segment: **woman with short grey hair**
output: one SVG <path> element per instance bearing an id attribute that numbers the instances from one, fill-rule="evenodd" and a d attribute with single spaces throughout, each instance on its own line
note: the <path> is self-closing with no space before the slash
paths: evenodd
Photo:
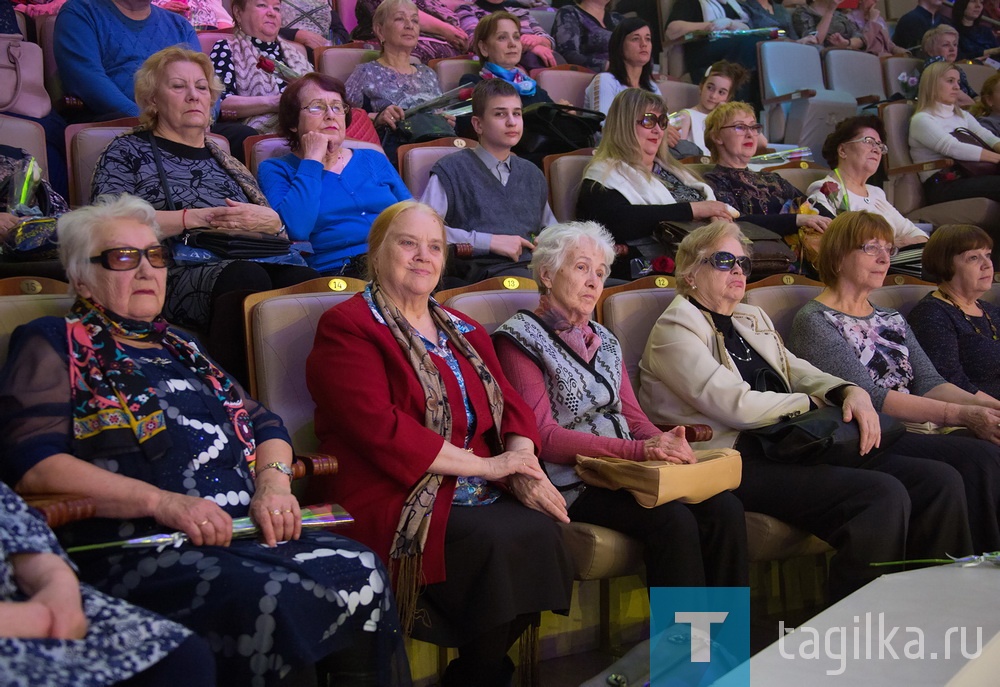
<path id="1" fill-rule="evenodd" d="M 624 365 L 621 346 L 612 332 L 591 319 L 615 254 L 610 232 L 596 222 L 573 222 L 549 226 L 539 234 L 531 265 L 541 293 L 539 307 L 533 312 L 521 311 L 496 330 L 495 349 L 509 380 L 534 411 L 541 435 L 540 459 L 546 463 L 546 472 L 567 501 L 570 519 L 607 527 L 637 538 L 644 547 L 648 586 L 744 586 L 748 579 L 746 534 L 742 507 L 733 495 L 725 491 L 699 504 L 667 503 L 651 509 L 642 508 L 627 490 L 614 491 L 585 485 L 573 471 L 577 455 L 611 456 L 634 461 L 657 460 L 682 464 L 697 462 L 680 426 L 664 432 L 653 425 L 639 407 Z"/>

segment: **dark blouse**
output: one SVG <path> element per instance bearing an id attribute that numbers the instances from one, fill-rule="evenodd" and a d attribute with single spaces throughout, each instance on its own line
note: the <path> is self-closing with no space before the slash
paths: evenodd
<path id="1" fill-rule="evenodd" d="M 967 319 L 959 309 L 952 304 L 928 294 L 913 309 L 907 318 L 922 347 L 941 376 L 949 382 L 971 393 L 982 391 L 996 398 L 1000 398 L 1000 340 L 993 339 L 993 329 L 989 322 L 1000 328 L 1000 307 L 980 299 L 979 304 L 986 315 Z"/>
<path id="2" fill-rule="evenodd" d="M 568 63 L 583 66 L 599 72 L 604 70 L 609 58 L 609 42 L 612 31 L 622 19 L 622 15 L 606 10 L 603 20 L 603 26 L 591 15 L 574 4 L 559 9 L 554 20 L 552 32 L 556 42 L 556 49 Z"/>
<path id="3" fill-rule="evenodd" d="M 712 170 L 704 175 L 705 181 L 714 189 L 717 200 L 730 204 L 742 213 L 740 219 L 757 224 L 783 235 L 794 233 L 797 229 L 796 218 L 794 214 L 780 214 L 787 201 L 805 195 L 775 172 L 758 172 L 747 169 L 736 169 L 717 165 Z"/>
<path id="4" fill-rule="evenodd" d="M 977 23 L 970 27 L 960 26 L 955 27 L 959 34 L 958 59 L 973 59 L 981 57 L 986 50 L 998 47 L 999 43 L 996 36 L 988 26 Z"/>
<path id="5" fill-rule="evenodd" d="M 794 27 L 791 13 L 781 4 L 776 0 L 771 3 L 773 13 L 768 11 L 755 0 L 746 0 L 742 4 L 750 19 L 750 26 L 755 29 L 772 27 L 785 30 L 787 39 L 798 40 L 800 36 Z"/>

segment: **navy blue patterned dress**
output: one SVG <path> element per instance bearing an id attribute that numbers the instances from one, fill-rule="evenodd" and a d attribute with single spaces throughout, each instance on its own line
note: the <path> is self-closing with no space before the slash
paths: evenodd
<path id="1" fill-rule="evenodd" d="M 336 533 L 320 532 L 269 548 L 255 540 L 236 540 L 228 547 L 186 545 L 161 551 L 148 548 L 107 550 L 76 555 L 82 578 L 99 589 L 180 622 L 207 639 L 217 659 L 219 684 L 247 687 L 275 684 L 293 668 L 315 663 L 332 653 L 352 648 L 359 639 L 366 647 L 375 646 L 382 684 L 397 684 L 391 673 L 409 678 L 393 599 L 384 567 L 375 554 L 355 541 Z M 109 471 L 155 484 L 161 489 L 212 500 L 234 518 L 246 516 L 255 489 L 239 442 L 214 392 L 196 375 L 165 350 L 122 346 L 158 394 L 172 444 L 164 457 L 149 461 L 139 449 L 120 455 L 82 456 L 81 443 L 72 441 L 65 319 L 49 317 L 17 329 L 12 337 L 10 358 L 0 381 L 0 417 L 9 418 L 11 406 L 25 411 L 3 428 L 4 476 L 9 481 L 17 480 L 34 464 L 56 453 L 68 453 Z M 60 533 L 66 545 L 132 538 L 166 530 L 150 518 L 130 520 L 90 520 L 65 527 Z M 258 445 L 269 439 L 289 439 L 279 418 L 243 394 Z"/>
<path id="2" fill-rule="evenodd" d="M 89 625 L 85 638 L 80 640 L 32 639 L 0 637 L 0 683 L 6 687 L 29 687 L 72 685 L 76 687 L 96 687 L 115 684 L 145 670 L 165 657 L 189 637 L 191 632 L 180 625 L 97 591 L 85 584 L 81 586 L 83 606 Z M 0 602 L 18 602 L 28 600 L 15 583 L 11 557 L 16 554 L 53 553 L 66 558 L 54 535 L 40 515 L 31 509 L 5 484 L 0 483 Z"/>

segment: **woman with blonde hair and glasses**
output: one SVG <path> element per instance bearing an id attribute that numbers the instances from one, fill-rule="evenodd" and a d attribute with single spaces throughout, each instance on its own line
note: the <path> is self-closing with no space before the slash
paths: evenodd
<path id="1" fill-rule="evenodd" d="M 668 125 L 667 104 L 660 95 L 638 88 L 630 88 L 621 92 L 610 105 L 601 141 L 585 171 L 576 213 L 580 219 L 596 221 L 609 229 L 617 244 L 631 246 L 612 267 L 612 276 L 628 278 L 628 257 L 638 245 L 650 241 L 659 223 L 665 220 L 681 221 L 718 218 L 731 219 L 739 215 L 733 208 L 716 200 L 713 191 L 693 173 L 674 160 L 668 151 L 665 134 Z"/>

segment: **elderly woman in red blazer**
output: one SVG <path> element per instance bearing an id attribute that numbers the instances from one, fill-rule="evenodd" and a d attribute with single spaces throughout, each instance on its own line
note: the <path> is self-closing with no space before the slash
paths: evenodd
<path id="1" fill-rule="evenodd" d="M 514 668 L 505 653 L 539 611 L 569 609 L 573 573 L 555 522 L 568 522 L 565 500 L 541 470 L 536 456 L 539 442 L 534 416 L 505 378 L 484 328 L 462 314 L 442 308 L 429 296 L 440 280 L 447 250 L 443 221 L 429 206 L 407 200 L 386 209 L 373 223 L 369 238 L 369 285 L 364 292 L 324 313 L 307 366 L 309 388 L 317 405 L 316 429 L 323 450 L 339 456 L 340 474 L 322 488 L 357 518 L 353 535 L 388 560 L 405 625 L 415 617 L 411 632 L 416 638 L 459 649 L 459 658 L 449 663 L 442 685 L 507 685 Z"/>

